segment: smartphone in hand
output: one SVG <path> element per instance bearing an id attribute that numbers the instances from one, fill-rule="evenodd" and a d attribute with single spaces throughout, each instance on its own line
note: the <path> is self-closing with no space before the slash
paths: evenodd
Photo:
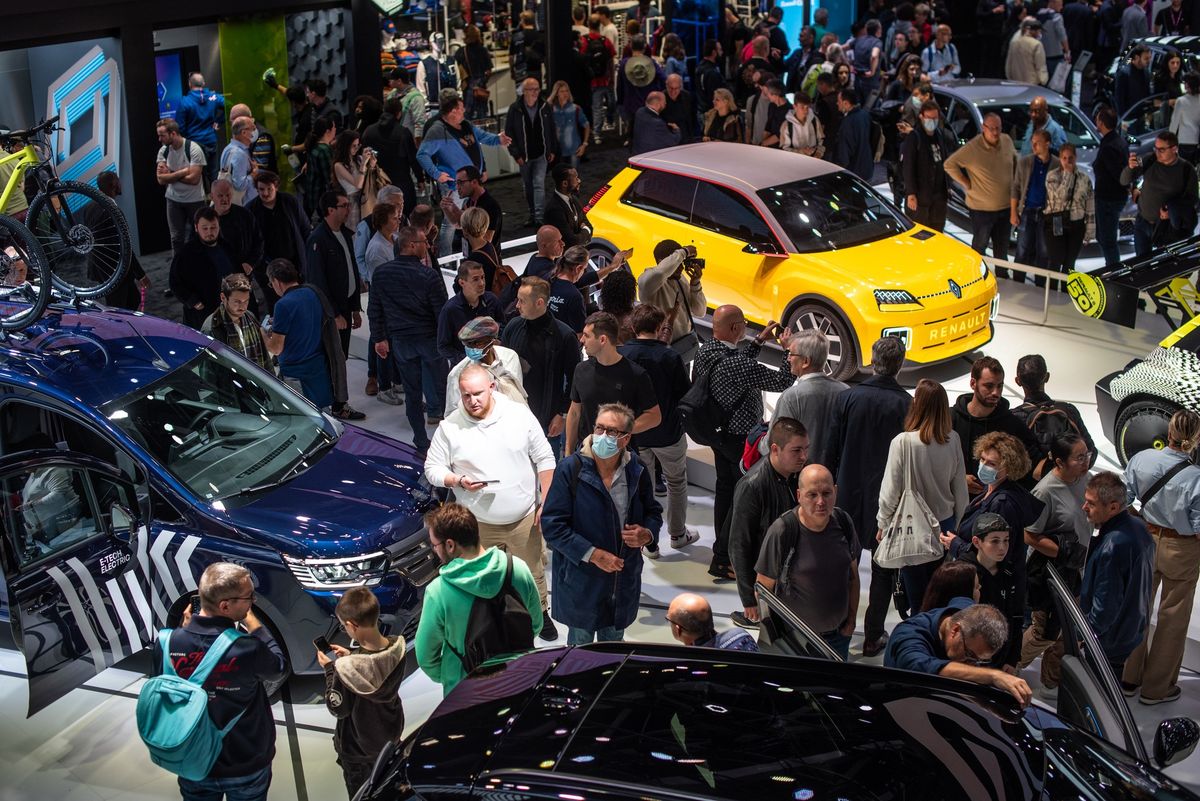
<path id="1" fill-rule="evenodd" d="M 334 661 L 339 657 L 325 636 L 319 636 L 312 641 L 318 652 L 323 653 L 330 661 Z"/>
<path id="2" fill-rule="evenodd" d="M 201 601 L 198 595 L 192 599 L 191 606 L 191 611 L 194 616 L 200 613 L 201 607 Z"/>

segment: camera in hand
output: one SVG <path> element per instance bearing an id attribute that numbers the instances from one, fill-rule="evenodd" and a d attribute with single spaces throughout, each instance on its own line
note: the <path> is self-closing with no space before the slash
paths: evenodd
<path id="1" fill-rule="evenodd" d="M 694 276 L 698 273 L 704 270 L 706 262 L 704 258 L 696 257 L 692 257 L 684 260 L 683 265 L 684 270 L 691 276 Z"/>

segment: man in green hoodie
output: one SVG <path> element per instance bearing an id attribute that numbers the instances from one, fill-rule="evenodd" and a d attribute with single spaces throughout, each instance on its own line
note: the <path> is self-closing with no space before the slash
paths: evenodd
<path id="1" fill-rule="evenodd" d="M 508 554 L 496 548 L 482 549 L 476 517 L 465 507 L 452 502 L 429 512 L 425 517 L 432 547 L 442 565 L 438 575 L 426 589 L 419 626 L 416 635 L 416 649 L 418 664 L 429 677 L 443 686 L 444 694 L 448 694 L 466 675 L 457 653 L 463 653 L 466 629 L 472 606 L 476 598 L 493 598 L 500 592 L 506 577 Z M 514 555 L 512 583 L 531 615 L 532 629 L 531 641 L 542 629 L 543 615 L 532 613 L 541 609 L 540 595 L 528 566 Z"/>

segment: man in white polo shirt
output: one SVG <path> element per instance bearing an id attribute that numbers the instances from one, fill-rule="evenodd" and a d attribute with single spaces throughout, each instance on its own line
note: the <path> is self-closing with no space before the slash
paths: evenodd
<path id="1" fill-rule="evenodd" d="M 487 369 L 475 363 L 464 368 L 457 381 L 462 404 L 440 423 L 432 439 L 425 464 L 425 476 L 432 485 L 453 488 L 455 500 L 468 508 L 478 520 L 481 544 L 485 548 L 503 543 L 513 555 L 522 559 L 532 571 L 541 599 L 544 621 L 539 637 L 549 642 L 558 638 L 548 612 L 547 591 L 543 562 L 543 540 L 538 519 L 555 467 L 554 455 L 538 421 L 527 407 L 512 401 L 495 391 L 495 379 Z"/>

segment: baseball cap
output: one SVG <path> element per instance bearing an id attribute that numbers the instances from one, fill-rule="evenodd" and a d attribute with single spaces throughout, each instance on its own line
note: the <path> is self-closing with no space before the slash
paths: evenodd
<path id="1" fill-rule="evenodd" d="M 971 533 L 973 537 L 985 538 L 990 533 L 1002 531 L 1005 532 L 1010 532 L 1010 526 L 1000 514 L 986 512 L 979 515 L 975 520 L 973 524 Z"/>

